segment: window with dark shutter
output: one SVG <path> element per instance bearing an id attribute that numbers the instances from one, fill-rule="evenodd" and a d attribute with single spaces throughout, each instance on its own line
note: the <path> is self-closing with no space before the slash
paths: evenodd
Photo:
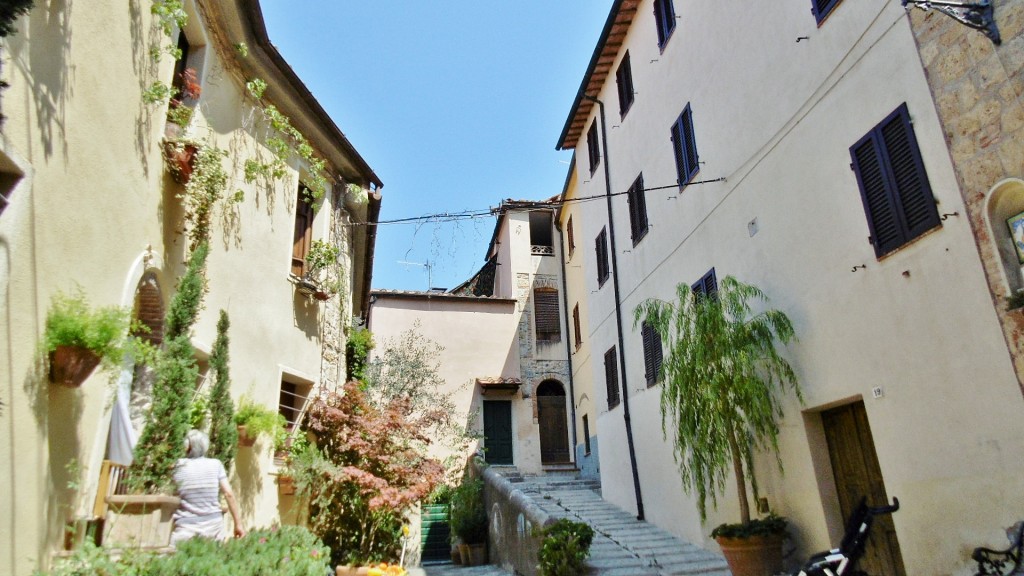
<path id="1" fill-rule="evenodd" d="M 569 257 L 571 258 L 574 252 L 575 248 L 574 234 L 573 221 L 572 216 L 570 215 L 567 222 L 566 231 L 568 245 L 569 251 Z"/>
<path id="2" fill-rule="evenodd" d="M 812 0 L 812 11 L 819 25 L 842 0 Z"/>
<path id="3" fill-rule="evenodd" d="M 609 270 L 608 251 L 606 233 L 605 229 L 602 229 L 595 241 L 596 254 L 597 272 L 599 287 L 603 286 L 609 275 Z"/>
<path id="4" fill-rule="evenodd" d="M 717 283 L 715 269 L 713 268 L 699 280 L 691 286 L 692 289 L 698 296 L 716 298 L 717 296 Z"/>
<path id="5" fill-rule="evenodd" d="M 534 303 L 536 338 L 537 342 L 560 342 L 560 324 L 558 300 L 559 296 L 557 290 L 550 288 L 537 288 L 534 292 Z"/>
<path id="6" fill-rule="evenodd" d="M 663 358 L 662 342 L 660 334 L 650 325 L 644 321 L 641 332 L 642 336 L 645 368 L 645 375 L 648 386 L 652 386 L 657 383 L 661 369 Z"/>
<path id="7" fill-rule="evenodd" d="M 646 208 L 643 178 L 641 173 L 631 186 L 627 194 L 627 199 L 629 210 L 631 229 L 631 237 L 635 247 L 647 233 L 648 229 L 648 220 Z"/>
<path id="8" fill-rule="evenodd" d="M 655 19 L 657 28 L 658 46 L 662 49 L 674 30 L 675 26 L 675 14 L 672 0 L 655 0 L 654 5 Z"/>
<path id="9" fill-rule="evenodd" d="M 616 350 L 614 346 L 605 353 L 604 358 L 608 404 L 608 408 L 612 409 L 618 405 L 620 401 L 618 382 L 618 375 Z"/>
<path id="10" fill-rule="evenodd" d="M 310 248 L 312 240 L 312 228 L 314 216 L 313 204 L 307 201 L 311 194 L 304 185 L 300 185 L 297 195 L 297 199 L 293 245 L 293 254 L 291 262 L 291 273 L 300 277 L 307 272 L 305 260 Z"/>
<path id="11" fill-rule="evenodd" d="M 587 414 L 582 415 L 582 421 L 584 440 L 585 455 L 591 455 L 591 447 L 589 425 L 589 419 Z"/>
<path id="12" fill-rule="evenodd" d="M 600 149 L 597 134 L 597 123 L 595 119 L 588 131 L 587 136 L 588 155 L 589 159 L 590 173 L 594 174 L 600 162 Z"/>
<path id="13" fill-rule="evenodd" d="M 630 62 L 628 50 L 624 55 L 616 72 L 616 79 L 620 109 L 620 115 L 624 117 L 634 101 L 634 90 Z"/>
<path id="14" fill-rule="evenodd" d="M 671 135 L 677 170 L 678 183 L 681 188 L 689 183 L 698 170 L 698 158 L 692 120 L 692 111 L 688 103 L 684 110 L 673 125 Z"/>
<path id="15" fill-rule="evenodd" d="M 574 331 L 575 347 L 578 349 L 582 344 L 582 336 L 580 322 L 579 306 L 577 303 L 574 307 L 572 315 L 573 315 L 573 327 Z"/>
<path id="16" fill-rule="evenodd" d="M 905 102 L 851 148 L 852 165 L 859 187 L 876 256 L 880 257 L 901 247 L 927 231 L 939 226 L 941 222 L 916 140 Z"/>

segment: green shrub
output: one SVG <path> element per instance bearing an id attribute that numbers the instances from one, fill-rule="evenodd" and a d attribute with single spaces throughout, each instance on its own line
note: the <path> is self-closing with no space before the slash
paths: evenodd
<path id="1" fill-rule="evenodd" d="M 247 434 L 251 437 L 266 435 L 274 439 L 276 445 L 285 429 L 287 423 L 285 417 L 279 413 L 255 402 L 249 396 L 243 396 L 239 401 L 238 409 L 234 415 L 235 424 L 246 427 Z"/>
<path id="2" fill-rule="evenodd" d="M 230 378 L 229 355 L 230 342 L 228 332 L 230 325 L 228 313 L 221 309 L 217 327 L 217 336 L 212 349 L 209 361 L 214 380 L 210 391 L 208 407 L 210 419 L 210 448 L 208 452 L 209 457 L 220 459 L 227 470 L 230 470 L 237 450 L 238 434 L 235 420 L 235 407 L 230 395 L 231 382 Z"/>
<path id="3" fill-rule="evenodd" d="M 562 518 L 545 528 L 543 532 L 543 539 L 539 555 L 540 563 L 539 567 L 541 576 L 574 576 L 585 573 L 584 563 L 590 552 L 590 548 L 594 534 L 593 529 L 587 524 L 576 522 Z"/>
<path id="4" fill-rule="evenodd" d="M 487 540 L 488 524 L 488 518 L 483 495 L 483 481 L 479 479 L 467 480 L 453 490 L 449 512 L 451 531 L 464 543 L 468 544 L 483 543 Z"/>

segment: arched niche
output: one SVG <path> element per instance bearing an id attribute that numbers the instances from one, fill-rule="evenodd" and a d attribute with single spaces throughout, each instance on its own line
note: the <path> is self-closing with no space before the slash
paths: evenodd
<path id="1" fill-rule="evenodd" d="M 994 247 L 998 255 L 1007 296 L 1024 289 L 1024 273 L 1022 269 L 1021 259 L 1015 246 L 1015 241 L 1022 242 L 1022 253 L 1024 253 L 1024 222 L 1022 220 L 1016 240 L 1012 235 L 1008 220 L 1024 212 L 1024 180 L 1012 178 L 1000 182 L 993 187 L 987 196 L 985 216 L 987 220 L 990 241 L 994 243 Z"/>

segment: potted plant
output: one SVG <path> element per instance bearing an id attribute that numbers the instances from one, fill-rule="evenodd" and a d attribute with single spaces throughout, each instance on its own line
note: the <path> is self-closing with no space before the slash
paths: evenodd
<path id="1" fill-rule="evenodd" d="M 341 250 L 337 247 L 322 239 L 314 240 L 305 258 L 305 272 L 298 282 L 299 291 L 308 295 L 312 295 L 320 300 L 325 300 L 330 297 L 329 285 L 321 280 L 321 272 L 337 262 Z"/>
<path id="2" fill-rule="evenodd" d="M 172 177 L 177 183 L 184 185 L 188 184 L 192 176 L 196 156 L 200 148 L 200 143 L 183 137 L 165 140 L 163 149 L 165 162 Z M 188 121 L 191 121 L 191 114 L 188 114 Z M 182 112 L 181 116 L 182 120 L 186 113 Z"/>
<path id="3" fill-rule="evenodd" d="M 244 395 L 239 401 L 238 409 L 235 413 L 234 419 L 238 430 L 239 446 L 252 447 L 259 436 L 264 435 L 276 440 L 280 431 L 284 430 L 286 423 L 283 415 L 253 401 L 251 397 Z"/>
<path id="4" fill-rule="evenodd" d="M 541 576 L 574 576 L 585 573 L 585 560 L 589 555 L 594 533 L 593 529 L 587 524 L 573 521 L 562 517 L 542 530 L 543 538 L 539 554 L 539 568 Z"/>
<path id="5" fill-rule="evenodd" d="M 53 296 L 47 315 L 43 340 L 43 347 L 48 357 L 51 382 L 70 387 L 79 387 L 101 362 L 112 368 L 121 362 L 126 351 L 130 321 L 129 309 L 115 306 L 91 308 L 81 288 L 77 288 L 73 294 L 69 295 L 59 292 Z"/>
<path id="6" fill-rule="evenodd" d="M 651 299 L 642 302 L 634 311 L 634 328 L 644 322 L 653 328 L 667 345 L 664 363 L 661 403 L 663 430 L 671 433 L 683 485 L 690 492 L 696 491 L 699 514 L 704 521 L 708 496 L 717 505 L 716 493 L 724 487 L 728 469 L 733 472 L 739 502 L 740 524 L 723 524 L 713 532 L 735 576 L 770 574 L 781 571 L 781 543 L 786 521 L 774 516 L 752 521 L 747 494 L 748 477 L 756 499 L 758 493 L 752 458 L 756 450 L 771 449 L 777 453 L 778 419 L 783 412 L 775 393 L 789 387 L 802 403 L 801 392 L 793 369 L 776 348 L 776 341 L 785 345 L 796 338 L 791 322 L 783 312 L 771 309 L 754 313 L 750 301 L 768 301 L 760 289 L 726 276 L 716 295 L 699 294 L 683 283 L 677 286 L 675 303 Z M 758 550 L 769 564 L 747 571 L 730 556 L 733 549 L 742 550 L 748 556 Z"/>
<path id="7" fill-rule="evenodd" d="M 460 551 L 462 564 L 473 566 L 486 564 L 487 559 L 486 546 L 488 531 L 488 519 L 483 494 L 483 481 L 479 479 L 465 479 L 454 491 L 451 500 L 449 515 L 449 521 L 452 532 L 460 541 Z"/>

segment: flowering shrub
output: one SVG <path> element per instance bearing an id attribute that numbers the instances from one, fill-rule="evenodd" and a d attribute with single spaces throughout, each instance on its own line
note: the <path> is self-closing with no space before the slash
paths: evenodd
<path id="1" fill-rule="evenodd" d="M 424 455 L 431 440 L 427 432 L 438 415 L 427 413 L 411 417 L 403 400 L 397 400 L 381 409 L 370 403 L 355 381 L 345 385 L 343 394 L 331 394 L 314 402 L 308 411 L 308 427 L 317 436 L 317 447 L 295 456 L 290 464 L 300 496 L 309 500 L 309 526 L 333 551 L 333 559 L 336 564 L 363 564 L 398 557 L 401 547 L 403 517 L 412 505 L 426 497 L 444 476 L 441 463 Z"/>

